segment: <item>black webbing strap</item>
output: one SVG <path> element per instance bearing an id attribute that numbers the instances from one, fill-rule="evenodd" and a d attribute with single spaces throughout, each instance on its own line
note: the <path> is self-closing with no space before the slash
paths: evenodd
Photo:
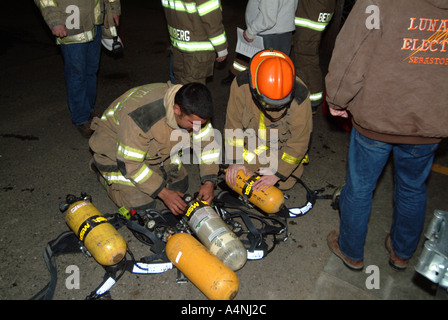
<path id="1" fill-rule="evenodd" d="M 76 236 L 72 231 L 66 231 L 56 238 L 48 243 L 44 251 L 43 258 L 44 256 L 44 261 L 50 273 L 50 280 L 46 286 L 39 292 L 30 299 L 32 300 L 50 300 L 53 298 L 57 282 L 57 267 L 55 258 L 61 254 L 81 252 L 80 249 L 79 241 Z"/>

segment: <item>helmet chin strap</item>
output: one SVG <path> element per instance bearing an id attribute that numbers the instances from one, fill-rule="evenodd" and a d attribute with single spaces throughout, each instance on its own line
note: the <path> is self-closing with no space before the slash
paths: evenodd
<path id="1" fill-rule="evenodd" d="M 284 117 L 287 113 L 290 106 L 291 102 L 287 103 L 286 105 L 281 108 L 284 109 L 283 113 L 278 117 L 275 118 L 268 114 L 268 112 L 254 96 L 253 99 L 260 110 L 271 122 L 275 122 L 278 121 Z"/>
<path id="2" fill-rule="evenodd" d="M 278 117 L 274 118 L 270 115 L 268 114 L 266 109 L 262 110 L 262 111 L 265 115 L 271 122 L 275 122 L 280 120 L 281 119 L 286 115 L 289 108 L 290 104 L 289 104 L 283 108 L 285 109 L 284 112 Z"/>

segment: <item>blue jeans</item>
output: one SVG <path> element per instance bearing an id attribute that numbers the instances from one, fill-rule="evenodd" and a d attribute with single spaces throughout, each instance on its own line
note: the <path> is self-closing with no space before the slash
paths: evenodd
<path id="1" fill-rule="evenodd" d="M 364 247 L 372 203 L 373 194 L 378 180 L 386 164 L 391 153 L 393 154 L 394 174 L 394 208 L 392 225 L 390 231 L 392 247 L 396 255 L 403 259 L 409 259 L 417 247 L 425 219 L 427 194 L 426 181 L 430 173 L 434 158 L 434 153 L 439 144 L 418 145 L 396 144 L 390 144 L 370 139 L 360 134 L 354 127 L 351 133 L 349 149 L 346 183 L 341 192 L 339 203 L 341 216 L 340 228 L 339 245 L 342 253 L 352 260 L 359 261 L 364 258 Z"/>
<path id="2" fill-rule="evenodd" d="M 67 94 L 68 105 L 71 112 L 72 120 L 73 124 L 78 126 L 89 122 L 91 113 L 94 109 L 97 91 L 97 74 L 99 67 L 101 48 L 101 26 L 95 26 L 95 37 L 93 41 L 86 43 L 77 43 L 61 45 L 61 49 L 64 60 L 64 71 Z"/>

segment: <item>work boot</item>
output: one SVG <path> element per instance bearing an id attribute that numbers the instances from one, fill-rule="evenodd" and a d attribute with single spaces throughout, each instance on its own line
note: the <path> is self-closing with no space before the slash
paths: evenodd
<path id="1" fill-rule="evenodd" d="M 84 138 L 89 139 L 93 133 L 93 130 L 90 129 L 90 122 L 89 122 L 82 125 L 76 126 L 76 127 L 81 134 Z"/>
<path id="2" fill-rule="evenodd" d="M 389 264 L 394 270 L 399 271 L 404 271 L 406 268 L 409 261 L 409 259 L 403 259 L 399 257 L 395 254 L 391 244 L 391 240 L 390 235 L 389 233 L 386 237 L 385 243 L 385 247 L 388 252 L 389 252 L 390 256 L 389 260 Z"/>
<path id="3" fill-rule="evenodd" d="M 352 260 L 345 256 L 341 251 L 338 243 L 339 233 L 338 231 L 334 230 L 329 233 L 329 234 L 327 238 L 327 243 L 329 247 L 329 248 L 337 257 L 341 259 L 345 266 L 354 271 L 361 271 L 363 268 L 363 260 L 357 261 Z"/>
<path id="4" fill-rule="evenodd" d="M 339 210 L 340 209 L 339 204 L 340 195 L 342 190 L 343 186 L 341 187 L 337 187 L 334 191 L 332 197 L 331 207 L 335 210 Z"/>

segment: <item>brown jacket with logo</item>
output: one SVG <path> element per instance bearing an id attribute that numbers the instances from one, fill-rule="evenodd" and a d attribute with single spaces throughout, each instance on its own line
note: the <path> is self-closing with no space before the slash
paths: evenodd
<path id="1" fill-rule="evenodd" d="M 448 135 L 448 0 L 358 0 L 338 36 L 326 79 L 327 100 L 331 108 L 348 110 L 353 117 L 353 124 L 364 135 L 370 138 L 387 142 L 416 144 L 433 143 Z"/>

